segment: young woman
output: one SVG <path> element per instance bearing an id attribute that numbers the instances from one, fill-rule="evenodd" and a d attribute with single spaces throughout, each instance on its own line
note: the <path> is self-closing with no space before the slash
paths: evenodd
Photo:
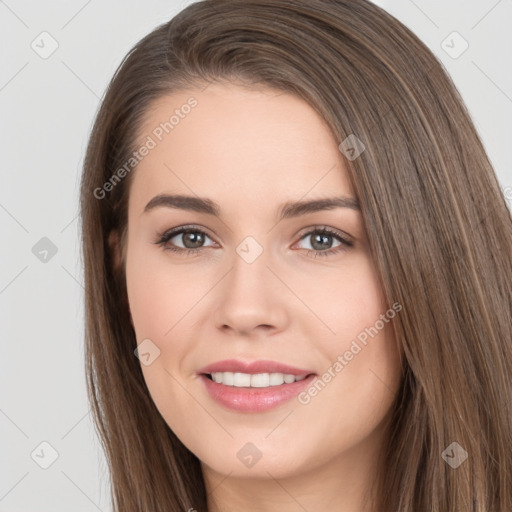
<path id="1" fill-rule="evenodd" d="M 113 509 L 120 512 L 193 511 L 199 512 L 329 510 L 344 512 L 511 512 L 512 503 L 512 219 L 490 163 L 457 90 L 433 54 L 406 27 L 377 6 L 364 0 L 210 0 L 193 4 L 138 42 L 115 74 L 98 113 L 86 154 L 81 189 L 83 250 L 86 284 L 86 364 L 90 399 L 110 467 Z"/>

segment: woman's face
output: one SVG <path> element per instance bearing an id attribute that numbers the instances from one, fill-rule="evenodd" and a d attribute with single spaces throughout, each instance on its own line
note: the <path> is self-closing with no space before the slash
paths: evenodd
<path id="1" fill-rule="evenodd" d="M 147 115 L 139 135 L 140 149 L 130 193 L 126 263 L 127 291 L 143 374 L 154 403 L 171 429 L 202 462 L 205 472 L 262 478 L 283 478 L 329 467 L 348 468 L 356 480 L 358 471 L 368 472 L 383 441 L 384 423 L 400 383 L 400 368 L 391 319 L 399 310 L 385 304 L 366 238 L 364 225 L 337 141 L 317 113 L 301 99 L 279 91 L 213 83 L 205 89 L 172 94 L 157 101 Z M 166 232 L 185 226 L 190 232 L 171 234 L 161 243 L 157 243 Z M 315 200 L 338 200 L 331 208 L 315 207 Z M 162 196 L 187 196 L 178 200 Z"/>

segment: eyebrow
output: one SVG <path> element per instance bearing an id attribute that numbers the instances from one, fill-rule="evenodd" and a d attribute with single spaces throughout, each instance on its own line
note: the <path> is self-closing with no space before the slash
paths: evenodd
<path id="1" fill-rule="evenodd" d="M 303 201 L 290 201 L 283 204 L 279 210 L 278 215 L 279 220 L 287 219 L 325 210 L 331 210 L 337 208 L 348 208 L 356 211 L 360 211 L 359 203 L 354 198 L 343 196 Z M 161 194 L 154 197 L 149 201 L 144 209 L 143 214 L 158 207 L 164 207 L 187 210 L 220 217 L 220 206 L 209 198 L 201 198 L 196 196 L 176 195 Z"/>

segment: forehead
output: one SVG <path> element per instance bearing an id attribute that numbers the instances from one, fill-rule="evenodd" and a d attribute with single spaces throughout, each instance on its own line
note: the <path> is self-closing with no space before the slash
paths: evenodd
<path id="1" fill-rule="evenodd" d="M 185 193 L 218 198 L 218 202 L 237 199 L 240 204 L 259 203 L 260 209 L 271 202 L 300 198 L 304 196 L 353 195 L 353 190 L 336 139 L 319 114 L 303 100 L 285 92 L 267 88 L 247 88 L 240 85 L 212 83 L 204 90 L 192 89 L 171 94 L 158 99 L 149 108 L 139 130 L 137 147 L 149 147 L 135 168 L 129 202 L 140 211 L 149 199 L 159 193 Z"/>

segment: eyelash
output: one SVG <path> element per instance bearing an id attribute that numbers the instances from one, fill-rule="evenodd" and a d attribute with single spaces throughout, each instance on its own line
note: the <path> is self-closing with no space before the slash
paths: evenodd
<path id="1" fill-rule="evenodd" d="M 158 235 L 157 239 L 154 243 L 162 247 L 163 249 L 189 256 L 196 255 L 207 247 L 200 247 L 195 249 L 185 248 L 180 248 L 166 243 L 177 235 L 187 232 L 191 232 L 204 234 L 209 238 L 208 234 L 197 226 L 191 225 L 187 225 L 174 228 Z M 320 256 L 324 257 L 337 254 L 347 250 L 353 246 L 353 243 L 338 232 L 331 229 L 325 226 L 314 226 L 311 230 L 301 236 L 299 240 L 301 240 L 316 233 L 328 235 L 332 236 L 340 241 L 340 245 L 333 249 L 329 249 L 321 251 L 310 249 L 306 249 L 308 256 L 314 252 L 314 258 Z"/>

